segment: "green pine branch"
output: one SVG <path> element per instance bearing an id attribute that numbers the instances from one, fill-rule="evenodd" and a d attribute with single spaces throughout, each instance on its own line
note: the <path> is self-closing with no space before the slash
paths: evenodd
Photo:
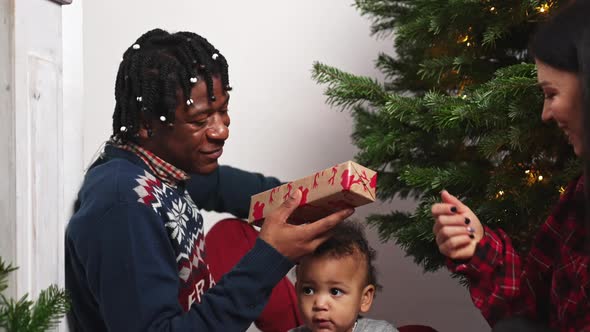
<path id="1" fill-rule="evenodd" d="M 9 274 L 14 271 L 18 269 L 10 264 L 8 264 L 2 260 L 1 256 L 0 258 L 0 293 L 4 291 L 8 287 L 8 283 L 7 279 Z"/>
<path id="2" fill-rule="evenodd" d="M 51 285 L 46 289 L 41 291 L 36 302 L 28 300 L 28 295 L 24 295 L 18 300 L 7 298 L 4 294 L 0 294 L 0 328 L 8 332 L 16 331 L 21 332 L 40 332 L 49 330 L 58 326 L 62 317 L 69 311 L 69 300 L 65 290 L 59 288 L 55 285 Z M 7 265 L 0 256 L 0 293 L 8 287 L 7 278 L 10 273 L 17 269 L 9 264 Z"/>
<path id="3" fill-rule="evenodd" d="M 387 95 L 382 90 L 380 85 L 376 80 L 366 77 L 360 77 L 349 74 L 332 67 L 327 66 L 316 62 L 313 67 L 313 79 L 328 86 L 324 94 L 328 96 L 328 103 L 332 105 L 344 108 L 344 109 L 352 107 L 362 102 L 368 102 L 375 106 L 383 103 Z"/>

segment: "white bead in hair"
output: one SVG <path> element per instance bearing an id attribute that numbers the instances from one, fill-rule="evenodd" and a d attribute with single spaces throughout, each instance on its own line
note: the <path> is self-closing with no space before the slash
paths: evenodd
<path id="1" fill-rule="evenodd" d="M 215 53 L 212 55 L 212 59 L 215 60 L 218 58 L 219 54 Z"/>
<path id="2" fill-rule="evenodd" d="M 161 122 L 165 122 L 166 121 L 166 117 L 162 115 L 163 116 L 159 116 L 161 117 L 159 118 Z"/>
<path id="3" fill-rule="evenodd" d="M 197 77 L 191 77 L 190 80 L 191 83 L 197 83 L 198 79 Z"/>
<path id="4" fill-rule="evenodd" d="M 140 96 L 139 96 L 135 99 L 139 102 L 143 101 L 142 100 L 142 97 Z"/>
<path id="5" fill-rule="evenodd" d="M 140 49 L 140 45 L 139 44 L 135 44 L 131 47 L 135 50 L 136 50 Z"/>
<path id="6" fill-rule="evenodd" d="M 125 126 L 121 126 L 120 129 L 121 132 L 127 132 L 127 127 Z"/>
<path id="7" fill-rule="evenodd" d="M 195 102 L 193 100 L 189 98 L 186 102 L 187 105 L 189 106 Z"/>

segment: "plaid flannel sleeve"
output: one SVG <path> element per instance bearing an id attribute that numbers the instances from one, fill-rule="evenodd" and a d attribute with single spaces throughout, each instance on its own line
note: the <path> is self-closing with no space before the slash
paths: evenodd
<path id="1" fill-rule="evenodd" d="M 549 267 L 543 262 L 538 260 L 535 254 L 548 251 L 541 247 L 536 246 L 524 260 L 515 250 L 510 239 L 505 232 L 500 229 L 495 231 L 485 226 L 485 235 L 478 244 L 474 256 L 468 261 L 459 261 L 447 260 L 447 265 L 451 271 L 467 276 L 470 283 L 470 293 L 474 304 L 481 312 L 491 326 L 504 317 L 515 315 L 523 315 L 534 319 L 538 314 L 537 301 L 539 297 L 548 299 L 549 293 L 549 283 L 545 281 Z M 536 244 L 542 244 L 547 230 L 541 229 L 537 236 Z M 548 228 L 545 224 L 543 228 Z"/>

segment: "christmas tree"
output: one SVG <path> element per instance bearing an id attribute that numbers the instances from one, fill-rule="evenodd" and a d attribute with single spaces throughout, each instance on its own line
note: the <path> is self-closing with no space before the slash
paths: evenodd
<path id="1" fill-rule="evenodd" d="M 432 230 L 431 204 L 440 201 L 440 190 L 445 189 L 456 195 L 476 213 L 484 225 L 503 228 L 511 237 L 517 250 L 526 251 L 538 227 L 544 220 L 569 181 L 582 170 L 565 138 L 553 124 L 546 124 L 541 121 L 543 97 L 536 81 L 536 71 L 527 51 L 528 41 L 537 24 L 547 19 L 564 1 L 453 0 L 449 1 L 427 0 L 396 1 L 390 0 L 356 0 L 355 5 L 363 15 L 372 17 L 372 34 L 393 39 L 395 55 L 379 54 L 375 64 L 385 77 L 384 84 L 372 78 L 357 76 L 320 63 L 314 63 L 313 78 L 325 86 L 328 103 L 338 108 L 350 111 L 354 120 L 353 141 L 358 148 L 357 162 L 379 171 L 378 197 L 386 201 L 396 198 L 417 200 L 417 207 L 412 213 L 395 211 L 385 215 L 372 214 L 367 221 L 378 230 L 381 240 L 394 240 L 426 271 L 438 270 L 444 263 L 444 258 L 438 251 Z"/>
<path id="2" fill-rule="evenodd" d="M 8 287 L 7 282 L 7 276 L 17 268 L 7 265 L 0 257 L 0 331 L 14 332 L 40 332 L 49 330 L 57 326 L 60 320 L 68 310 L 69 306 L 69 302 L 64 290 L 60 290 L 57 286 L 53 285 L 46 289 L 41 291 L 36 302 L 28 300 L 26 295 L 18 300 L 8 299 L 2 292 Z"/>

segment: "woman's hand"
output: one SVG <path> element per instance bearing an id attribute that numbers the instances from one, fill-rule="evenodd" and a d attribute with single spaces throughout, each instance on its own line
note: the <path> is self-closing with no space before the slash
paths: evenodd
<path id="1" fill-rule="evenodd" d="M 477 243 L 480 241 L 484 234 L 484 229 L 476 215 L 465 205 L 459 199 L 444 190 L 441 193 L 442 203 L 433 204 L 432 209 L 432 214 L 435 220 L 433 230 L 439 250 L 444 255 L 452 259 L 459 260 L 466 260 L 471 259 L 474 254 Z"/>

